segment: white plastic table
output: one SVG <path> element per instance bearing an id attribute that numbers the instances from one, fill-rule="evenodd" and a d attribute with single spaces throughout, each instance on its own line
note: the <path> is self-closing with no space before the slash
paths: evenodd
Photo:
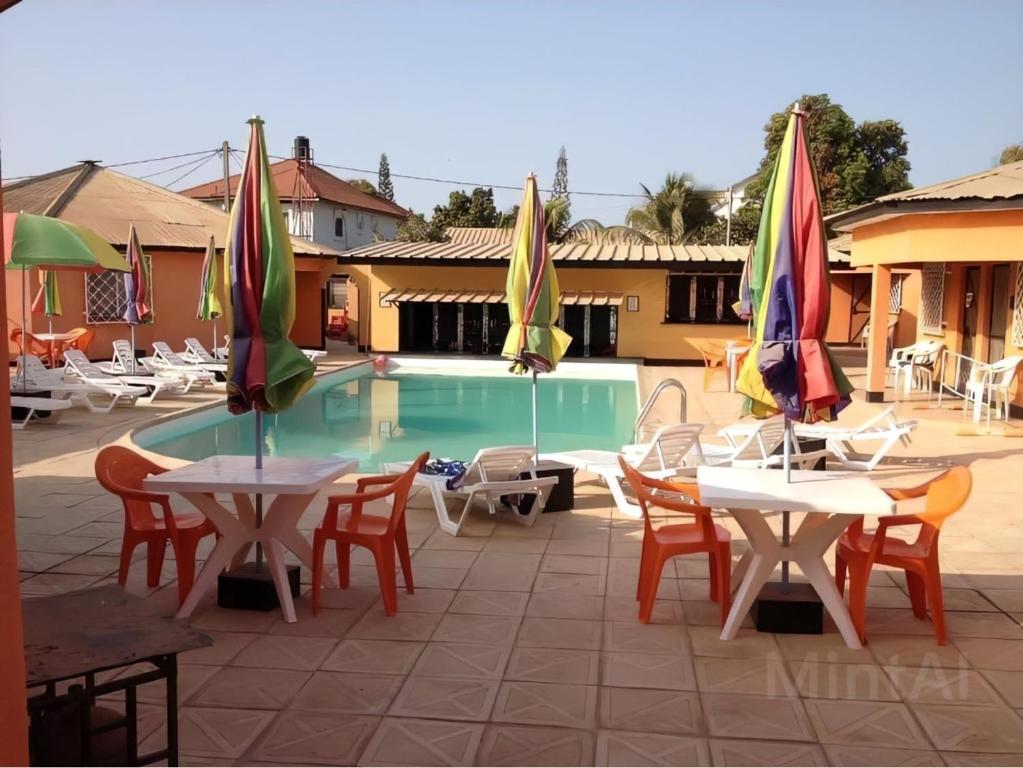
<path id="1" fill-rule="evenodd" d="M 785 470 L 702 466 L 696 471 L 701 503 L 710 507 L 727 509 L 746 533 L 750 547 L 737 566 L 733 577 L 742 579 L 721 635 L 722 640 L 733 639 L 756 598 L 780 561 L 795 561 L 808 578 L 834 620 L 848 647 L 860 648 L 861 644 L 850 615 L 823 558 L 828 548 L 858 516 L 882 517 L 895 514 L 895 502 L 879 487 L 861 473 L 791 470 L 791 482 L 786 482 Z M 807 512 L 787 547 L 783 545 L 770 527 L 763 512 Z"/>
<path id="2" fill-rule="evenodd" d="M 308 541 L 297 529 L 299 519 L 319 490 L 357 468 L 358 460 L 342 457 L 326 460 L 314 460 L 280 457 L 264 457 L 262 470 L 255 469 L 253 456 L 213 456 L 144 480 L 144 490 L 159 493 L 179 493 L 213 522 L 221 535 L 179 611 L 178 618 L 189 617 L 203 595 L 215 588 L 218 576 L 231 563 L 239 564 L 256 541 L 263 545 L 285 620 L 294 624 L 296 617 L 285 566 L 283 548 L 287 546 L 307 567 L 312 568 L 312 548 Z M 264 514 L 261 527 L 256 525 L 255 509 L 250 494 L 275 496 Z M 235 509 L 234 513 L 209 494 L 232 494 Z"/>

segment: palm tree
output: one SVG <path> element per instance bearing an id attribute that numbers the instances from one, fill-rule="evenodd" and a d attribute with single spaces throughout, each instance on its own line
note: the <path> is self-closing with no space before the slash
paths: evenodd
<path id="1" fill-rule="evenodd" d="M 621 225 L 606 227 L 595 219 L 584 219 L 570 224 L 570 207 L 566 198 L 559 196 L 549 199 L 544 205 L 547 238 L 549 243 L 601 243 L 650 244 L 654 242 L 643 234 L 629 227 Z M 501 215 L 498 226 L 502 228 L 514 228 L 518 214 L 519 206 L 517 205 Z"/>
<path id="2" fill-rule="evenodd" d="M 707 198 L 696 195 L 692 179 L 690 175 L 669 173 L 660 189 L 656 193 L 641 184 L 645 201 L 641 207 L 631 209 L 626 216 L 626 224 L 654 244 L 684 245 L 699 229 L 715 219 Z"/>

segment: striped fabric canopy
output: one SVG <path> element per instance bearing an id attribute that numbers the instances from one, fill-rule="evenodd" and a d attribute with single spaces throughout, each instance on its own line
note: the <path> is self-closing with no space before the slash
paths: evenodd
<path id="1" fill-rule="evenodd" d="M 556 273 L 548 253 L 544 209 L 539 197 L 535 176 L 531 175 L 526 180 L 525 191 L 513 235 L 513 247 L 506 284 L 507 299 L 511 324 L 502 352 L 503 357 L 514 360 L 512 371 L 518 374 L 533 370 L 543 373 L 553 371 L 565 353 L 572 338 L 555 326 L 560 311 L 559 288 Z"/>
<path id="2" fill-rule="evenodd" d="M 293 252 L 267 159 L 262 120 L 257 117 L 249 120 L 251 128 L 248 152 L 232 209 L 225 255 L 229 282 L 231 338 L 228 368 L 228 406 L 232 413 L 244 413 L 254 408 L 271 414 L 289 408 L 313 383 L 314 366 L 288 338 L 295 316 L 295 268 Z"/>
<path id="3" fill-rule="evenodd" d="M 214 320 L 223 314 L 223 309 L 216 291 L 217 285 L 217 268 L 214 239 L 211 235 L 202 266 L 200 286 L 200 295 L 196 318 L 205 321 Z"/>
<path id="4" fill-rule="evenodd" d="M 152 306 L 152 276 L 149 262 L 144 255 L 133 223 L 130 227 L 126 258 L 130 270 L 123 275 L 127 304 L 123 317 L 128 324 L 133 326 L 153 323 L 155 318 Z"/>
<path id="5" fill-rule="evenodd" d="M 49 270 L 41 273 L 42 282 L 32 305 L 32 312 L 43 314 L 47 317 L 62 316 L 62 309 L 56 271 Z"/>
<path id="6" fill-rule="evenodd" d="M 832 357 L 824 340 L 828 323 L 830 290 L 827 244 L 815 172 L 809 155 L 804 116 L 796 107 L 792 112 L 766 195 L 756 244 L 749 267 L 749 295 L 755 326 L 755 340 L 738 376 L 737 389 L 746 395 L 744 410 L 761 419 L 782 412 L 790 419 L 812 421 L 831 418 L 848 403 L 852 386 Z"/>

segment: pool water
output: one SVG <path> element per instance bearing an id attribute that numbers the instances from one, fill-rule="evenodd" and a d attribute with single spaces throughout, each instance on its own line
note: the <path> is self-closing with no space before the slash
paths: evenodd
<path id="1" fill-rule="evenodd" d="M 284 413 L 264 417 L 264 455 L 323 458 L 337 453 L 359 459 L 362 471 L 377 471 L 381 462 L 408 460 L 427 450 L 435 457 L 470 460 L 480 448 L 502 445 L 531 445 L 531 382 L 528 376 L 471 376 L 422 373 L 377 374 L 361 369 L 324 376 L 301 400 Z M 632 381 L 608 381 L 540 376 L 538 391 L 541 452 L 581 449 L 618 449 L 632 438 L 633 423 L 637 413 L 636 384 Z M 225 407 L 212 409 L 137 432 L 134 439 L 145 450 L 194 461 L 215 454 L 254 454 L 255 424 L 254 415 L 230 416 Z"/>

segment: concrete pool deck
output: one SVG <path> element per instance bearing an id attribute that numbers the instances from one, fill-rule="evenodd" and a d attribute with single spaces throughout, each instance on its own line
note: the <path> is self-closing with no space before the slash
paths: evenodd
<path id="1" fill-rule="evenodd" d="M 214 646 L 182 656 L 179 684 L 182 764 L 704 765 L 1019 765 L 1023 754 L 1023 439 L 957 436 L 964 419 L 954 406 L 938 411 L 916 402 L 898 405 L 900 415 L 921 420 L 910 448 L 900 446 L 873 476 L 883 485 L 915 485 L 951 463 L 970 465 L 975 490 L 966 508 L 946 523 L 941 542 L 950 645 L 938 648 L 929 623 L 913 618 L 900 574 L 879 569 L 868 597 L 868 646 L 859 652 L 845 649 L 833 628 L 819 637 L 758 634 L 747 629 L 732 643 L 717 640 L 717 608 L 707 601 L 707 562 L 697 557 L 678 558 L 666 568 L 653 624 L 638 625 L 634 597 L 642 526 L 618 515 L 605 488 L 580 475 L 574 511 L 544 515 L 531 530 L 476 512 L 459 539 L 440 532 L 427 498 L 414 498 L 408 520 L 417 590 L 400 596 L 397 616 L 384 616 L 371 563 L 363 551 L 354 553 L 351 589 L 324 591 L 326 609 L 313 619 L 305 596 L 298 601 L 300 622 L 287 626 L 276 613 L 238 613 L 203 603 L 192 622 L 215 638 Z M 56 425 L 34 425 L 14 435 L 17 532 L 24 599 L 78 589 L 115 579 L 123 516 L 119 502 L 101 489 L 93 477 L 94 452 L 155 416 L 223 396 L 214 392 L 97 416 L 74 408 Z M 689 390 L 688 421 L 707 424 L 705 435 L 736 419 L 741 397 L 723 392 L 723 376 L 704 394 L 701 368 L 640 368 L 641 399 L 664 377 L 679 378 Z M 127 588 L 173 610 L 176 597 L 171 553 L 159 589 L 146 590 L 141 548 Z M 145 693 L 139 737 L 148 745 L 162 739 L 158 685 Z M 677 419 L 677 401 L 668 393 L 653 415 L 665 421 Z M 842 419 L 854 424 L 877 407 L 856 400 Z M 317 500 L 301 521 L 306 532 L 320 522 L 324 504 Z M 865 372 L 854 356 L 846 370 L 862 390 Z M 741 533 L 724 517 L 742 549 Z"/>

